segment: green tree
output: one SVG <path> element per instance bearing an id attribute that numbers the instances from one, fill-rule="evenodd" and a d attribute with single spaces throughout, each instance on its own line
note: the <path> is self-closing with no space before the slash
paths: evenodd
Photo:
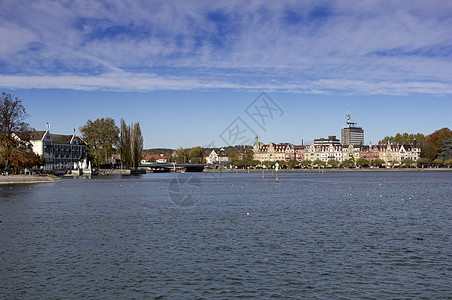
<path id="1" fill-rule="evenodd" d="M 356 162 L 356 165 L 360 167 L 369 167 L 370 163 L 367 159 L 363 158 L 359 158 Z"/>
<path id="2" fill-rule="evenodd" d="M 268 168 L 272 168 L 274 166 L 275 162 L 271 161 L 266 161 L 262 162 L 262 165 L 265 165 L 267 169 Z"/>
<path id="3" fill-rule="evenodd" d="M 398 144 L 409 145 L 413 144 L 416 139 L 417 142 L 421 142 L 423 141 L 427 138 L 425 135 L 420 133 L 414 134 L 403 133 L 403 134 L 398 133 L 394 136 L 387 136 L 383 139 L 379 141 L 379 144 L 393 143 Z"/>
<path id="4" fill-rule="evenodd" d="M 428 158 L 420 158 L 415 162 L 419 165 L 423 167 L 428 166 L 431 164 L 431 160 Z"/>
<path id="5" fill-rule="evenodd" d="M 410 167 L 413 163 L 414 165 L 415 161 L 411 159 L 407 158 L 406 158 L 402 160 L 401 163 L 408 167 Z"/>
<path id="6" fill-rule="evenodd" d="M 255 167 L 259 165 L 260 165 L 260 161 L 258 160 L 251 160 L 250 163 L 250 167 Z"/>
<path id="7" fill-rule="evenodd" d="M 287 166 L 290 166 L 288 167 L 293 168 L 299 165 L 300 164 L 297 160 L 293 159 L 292 159 L 287 162 Z"/>
<path id="8" fill-rule="evenodd" d="M 449 167 L 451 167 L 452 165 L 452 158 L 450 159 L 448 159 L 444 161 L 444 164 L 448 166 Z"/>
<path id="9" fill-rule="evenodd" d="M 180 148 L 176 150 L 176 163 L 180 164 L 184 164 L 189 162 L 188 150 L 181 147 Z"/>
<path id="10" fill-rule="evenodd" d="M 243 160 L 239 160 L 234 163 L 233 162 L 233 166 L 237 166 L 239 168 L 254 167 L 261 164 L 260 163 L 260 162 L 256 160 L 242 159 Z"/>
<path id="11" fill-rule="evenodd" d="M 443 163 L 444 165 L 444 161 L 441 159 L 438 158 L 434 160 L 433 161 L 432 163 L 438 167 L 440 167 Z"/>
<path id="12" fill-rule="evenodd" d="M 119 145 L 119 135 L 120 131 L 112 118 L 101 118 L 94 121 L 88 120 L 86 124 L 79 128 L 83 138 L 88 145 L 88 153 L 96 165 L 105 164 L 110 157 L 111 159 L 115 152 L 115 148 Z"/>
<path id="13" fill-rule="evenodd" d="M 192 163 L 202 163 L 203 159 L 203 152 L 202 147 L 198 146 L 197 146 L 190 149 L 188 154 L 190 159 Z"/>
<path id="14" fill-rule="evenodd" d="M 132 137 L 132 141 L 131 148 L 133 165 L 135 169 L 139 167 L 137 166 L 139 165 L 142 158 L 143 144 L 143 138 L 139 122 L 133 124 Z"/>
<path id="15" fill-rule="evenodd" d="M 381 159 L 380 159 L 376 158 L 378 159 L 374 159 L 371 161 L 371 165 L 375 167 L 380 167 L 385 164 L 385 161 Z"/>
<path id="16" fill-rule="evenodd" d="M 325 166 L 326 164 L 325 162 L 319 159 L 317 159 L 313 161 L 313 165 L 318 167 Z"/>
<path id="17" fill-rule="evenodd" d="M 308 167 L 312 165 L 313 163 L 311 160 L 307 159 L 308 160 L 303 160 L 301 163 L 302 167 Z"/>
<path id="18" fill-rule="evenodd" d="M 340 166 L 344 168 L 351 168 L 355 166 L 355 164 L 353 160 L 351 159 L 347 160 L 346 160 L 342 162 Z"/>
<path id="19" fill-rule="evenodd" d="M 340 162 L 334 159 L 329 159 L 331 160 L 328 160 L 327 164 L 334 168 L 338 167 L 340 164 Z"/>
<path id="20" fill-rule="evenodd" d="M 399 162 L 399 161 L 396 160 L 392 160 L 386 164 L 389 166 L 395 167 L 394 166 L 400 163 Z"/>
<path id="21" fill-rule="evenodd" d="M 289 164 L 283 160 L 277 160 L 274 165 L 277 163 L 278 163 L 280 169 L 287 166 Z"/>
<path id="22" fill-rule="evenodd" d="M 29 143 L 29 136 L 28 132 L 31 130 L 28 124 L 24 121 L 28 116 L 21 100 L 3 92 L 0 99 L 0 155 L 2 158 L 4 169 L 8 171 L 10 170 L 12 160 L 20 160 L 20 154 L 26 154 L 31 151 L 31 147 Z"/>

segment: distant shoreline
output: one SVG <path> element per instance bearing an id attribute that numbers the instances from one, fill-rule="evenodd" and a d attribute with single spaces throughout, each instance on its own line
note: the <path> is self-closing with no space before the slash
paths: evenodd
<path id="1" fill-rule="evenodd" d="M 340 172 L 405 172 L 409 171 L 414 172 L 452 172 L 452 168 L 402 168 L 400 169 L 396 168 L 392 169 L 376 168 L 362 168 L 360 169 L 280 169 L 278 173 L 317 173 Z M 47 183 L 52 183 L 59 182 L 62 180 L 58 176 L 52 175 L 15 175 L 1 176 L 0 174 L 0 185 L 15 184 L 24 184 Z M 247 173 L 248 171 L 251 173 L 262 173 L 263 169 L 208 169 L 203 171 L 203 173 Z M 265 173 L 270 173 L 274 171 L 274 169 L 265 169 Z M 115 175 L 115 172 L 108 173 L 104 175 Z M 120 172 L 122 176 L 126 172 Z"/>
<path id="2" fill-rule="evenodd" d="M 59 182 L 62 180 L 56 176 L 52 175 L 13 175 L 1 176 L 0 174 L 0 185 L 9 184 L 23 184 L 42 183 L 46 183 Z"/>
<path id="3" fill-rule="evenodd" d="M 306 172 L 310 173 L 329 172 L 403 172 L 407 171 L 416 172 L 444 171 L 451 171 L 452 173 L 452 168 L 392 168 L 388 169 L 384 168 L 368 168 L 352 169 L 330 168 L 315 168 L 313 169 L 279 169 L 278 172 Z M 212 172 L 212 173 L 225 172 L 231 173 L 232 172 L 247 173 L 249 169 L 208 169 L 208 170 L 203 171 L 207 173 Z M 263 169 L 250 169 L 249 172 L 262 172 Z M 274 169 L 265 169 L 265 173 L 266 172 L 274 171 Z"/>

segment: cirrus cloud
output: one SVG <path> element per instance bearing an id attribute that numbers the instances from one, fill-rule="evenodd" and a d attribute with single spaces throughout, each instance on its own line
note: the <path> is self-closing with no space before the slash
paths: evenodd
<path id="1" fill-rule="evenodd" d="M 452 73 L 452 5 L 444 1 L 361 1 L 344 1 L 332 3 L 328 1 L 284 1 L 272 2 L 250 1 L 231 1 L 220 3 L 209 1 L 78 1 L 72 2 L 41 0 L 27 3 L 6 0 L 0 4 L 0 65 L 0 86 L 7 88 L 59 88 L 81 90 L 103 90 L 136 91 L 208 89 L 273 90 L 306 93 L 382 94 L 427 94 L 440 95 L 451 94 Z"/>

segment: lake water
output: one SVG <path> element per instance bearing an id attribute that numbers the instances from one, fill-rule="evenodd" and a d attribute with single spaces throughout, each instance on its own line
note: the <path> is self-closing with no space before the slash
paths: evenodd
<path id="1" fill-rule="evenodd" d="M 172 299 L 285 298 L 375 298 L 423 298 L 438 299 L 451 298 L 452 292 L 452 172 L 427 172 L 356 172 L 318 173 L 280 173 L 278 185 L 271 174 L 251 173 L 152 174 L 89 179 L 63 179 L 61 183 L 0 186 L 0 299 L 96 298 L 117 299 Z"/>

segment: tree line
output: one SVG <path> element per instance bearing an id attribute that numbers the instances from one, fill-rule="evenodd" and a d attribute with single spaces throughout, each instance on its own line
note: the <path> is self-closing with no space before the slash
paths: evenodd
<path id="1" fill-rule="evenodd" d="M 111 118 L 99 118 L 94 121 L 88 120 L 87 123 L 79 128 L 83 139 L 87 143 L 89 160 L 93 162 L 97 167 L 113 166 L 119 161 L 122 167 L 128 168 L 132 167 L 137 168 L 141 161 L 143 149 L 143 137 L 139 121 L 128 125 L 122 118 L 120 124 L 120 128 L 116 125 L 115 120 Z"/>
<path id="2" fill-rule="evenodd" d="M 143 146 L 143 138 L 139 122 L 127 126 L 121 118 L 121 129 L 119 129 L 112 118 L 99 118 L 93 121 L 89 120 L 84 125 L 80 127 L 81 136 L 86 143 L 88 148 L 88 159 L 98 166 L 113 162 L 117 158 L 121 157 L 121 162 L 124 167 L 137 167 L 141 161 Z M 26 112 L 21 100 L 7 93 L 3 92 L 0 98 L 0 169 L 4 171 L 18 171 L 27 168 L 45 165 L 45 159 L 34 152 L 30 142 L 31 132 L 36 131 L 25 121 L 29 116 Z"/>
<path id="3" fill-rule="evenodd" d="M 426 136 L 420 133 L 415 134 L 399 133 L 393 136 L 387 136 L 378 143 L 383 143 L 412 144 L 416 141 L 419 145 L 421 149 L 421 158 L 415 162 L 423 166 L 434 165 L 438 166 L 445 165 L 451 166 L 452 162 L 452 131 L 448 128 L 442 128 Z"/>

